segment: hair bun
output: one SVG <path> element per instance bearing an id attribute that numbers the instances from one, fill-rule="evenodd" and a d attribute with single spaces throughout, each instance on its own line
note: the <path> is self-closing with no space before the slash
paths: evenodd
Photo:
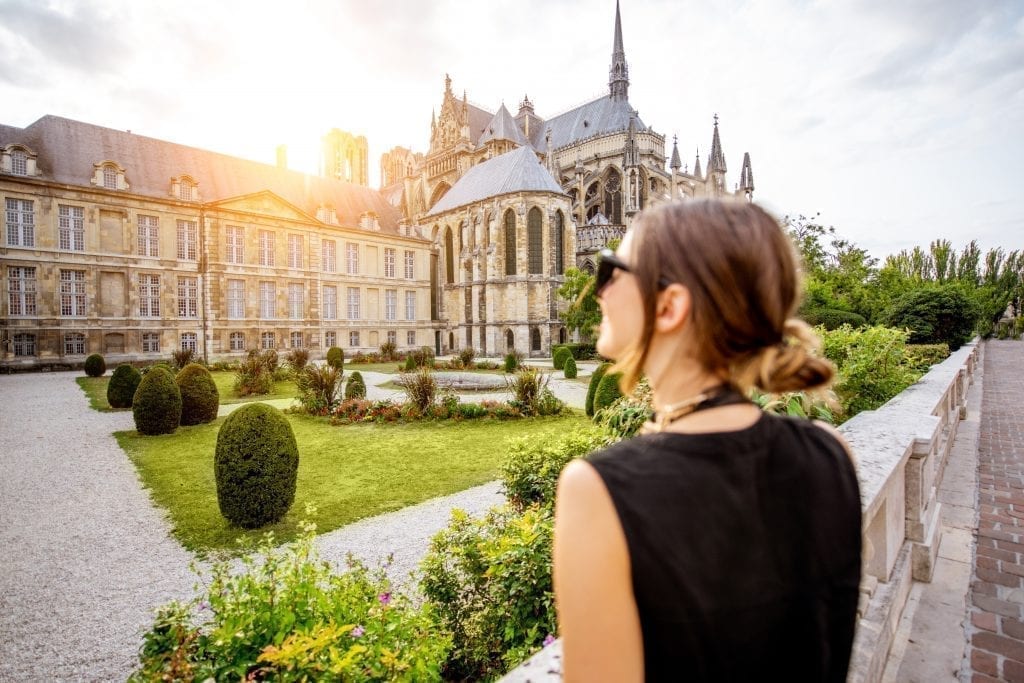
<path id="1" fill-rule="evenodd" d="M 783 342 L 760 349 L 742 370 L 733 375 L 744 384 L 744 389 L 754 385 L 769 393 L 780 393 L 813 389 L 828 384 L 836 372 L 828 360 L 815 355 L 814 351 L 821 346 L 818 338 L 807 324 L 797 319 L 787 319 L 783 329 Z"/>

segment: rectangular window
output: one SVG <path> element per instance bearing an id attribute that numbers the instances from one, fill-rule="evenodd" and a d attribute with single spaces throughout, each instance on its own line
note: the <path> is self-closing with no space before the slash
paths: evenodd
<path id="1" fill-rule="evenodd" d="M 396 262 L 397 258 L 396 253 L 396 249 L 392 248 L 384 248 L 384 273 L 385 277 L 392 278 L 396 277 Z"/>
<path id="2" fill-rule="evenodd" d="M 323 313 L 322 317 L 326 320 L 333 320 L 337 319 L 337 287 L 333 286 L 323 286 L 323 302 L 322 309 Z"/>
<path id="3" fill-rule="evenodd" d="M 288 286 L 288 313 L 290 319 L 302 319 L 304 316 L 304 298 L 303 285 L 298 283 L 290 283 Z"/>
<path id="4" fill-rule="evenodd" d="M 274 349 L 276 344 L 275 339 L 275 333 L 271 332 L 262 332 L 260 338 L 261 350 L 267 350 Z"/>
<path id="5" fill-rule="evenodd" d="M 276 317 L 276 288 L 274 282 L 260 282 L 260 316 L 264 319 L 272 319 Z"/>
<path id="6" fill-rule="evenodd" d="M 196 277 L 179 277 L 177 282 L 178 296 L 178 317 L 194 318 L 198 317 L 198 283 Z"/>
<path id="7" fill-rule="evenodd" d="M 412 321 L 416 320 L 416 291 L 407 291 L 405 294 L 405 319 L 408 321 Z"/>
<path id="8" fill-rule="evenodd" d="M 337 346 L 337 333 L 334 331 L 325 332 L 325 347 L 329 349 L 330 348 Z"/>
<path id="9" fill-rule="evenodd" d="M 13 352 L 16 357 L 32 356 L 36 356 L 35 338 L 35 334 L 25 333 L 13 334 Z"/>
<path id="10" fill-rule="evenodd" d="M 358 245 L 353 243 L 346 243 L 346 270 L 347 274 L 358 274 L 359 270 L 359 256 Z"/>
<path id="11" fill-rule="evenodd" d="M 64 355 L 84 355 L 86 351 L 85 342 L 85 335 L 81 333 L 66 333 L 64 336 Z"/>
<path id="12" fill-rule="evenodd" d="M 197 334 L 192 332 L 188 332 L 180 334 L 180 347 L 182 351 L 189 350 L 194 353 L 198 351 L 197 340 Z"/>
<path id="13" fill-rule="evenodd" d="M 102 170 L 103 188 L 112 190 L 117 189 L 118 173 L 117 169 L 110 165 L 105 165 Z"/>
<path id="14" fill-rule="evenodd" d="M 412 330 L 407 331 L 407 346 L 416 346 L 416 332 Z"/>
<path id="15" fill-rule="evenodd" d="M 142 333 L 142 351 L 145 353 L 158 353 L 160 350 L 159 337 L 159 333 L 150 332 Z"/>
<path id="16" fill-rule="evenodd" d="M 228 280 L 227 287 L 227 314 L 229 319 L 242 319 L 245 315 L 244 307 L 245 289 L 245 284 L 244 280 Z"/>
<path id="17" fill-rule="evenodd" d="M 14 246 L 30 247 L 34 246 L 34 203 L 30 200 L 23 200 L 7 198 L 6 203 L 7 233 L 7 245 Z"/>
<path id="18" fill-rule="evenodd" d="M 357 331 L 350 331 L 349 336 L 349 347 L 358 347 L 360 344 L 360 333 Z"/>
<path id="19" fill-rule="evenodd" d="M 330 273 L 336 272 L 336 242 L 332 240 L 322 240 L 322 271 Z"/>
<path id="20" fill-rule="evenodd" d="M 28 176 L 27 165 L 28 156 L 25 151 L 15 149 L 12 153 L 12 174 L 20 176 Z"/>
<path id="21" fill-rule="evenodd" d="M 85 271 L 60 271 L 60 303 L 62 316 L 86 316 L 86 294 Z"/>
<path id="22" fill-rule="evenodd" d="M 177 220 L 177 258 L 180 260 L 186 260 L 193 261 L 197 260 L 197 225 L 195 221 Z"/>
<path id="23" fill-rule="evenodd" d="M 240 332 L 232 332 L 229 336 L 229 347 L 230 351 L 245 351 L 245 340 L 244 333 Z"/>
<path id="24" fill-rule="evenodd" d="M 59 248 L 63 250 L 76 251 L 84 251 L 84 208 L 75 206 L 59 205 Z"/>
<path id="25" fill-rule="evenodd" d="M 391 344 L 397 344 L 397 331 L 392 330 L 387 332 L 387 342 Z"/>
<path id="26" fill-rule="evenodd" d="M 259 264 L 262 266 L 274 266 L 274 232 L 264 230 L 259 232 L 259 243 L 260 253 Z"/>
<path id="27" fill-rule="evenodd" d="M 138 221 L 138 255 L 142 256 L 159 257 L 159 220 L 157 216 L 139 215 L 137 219 Z"/>
<path id="28" fill-rule="evenodd" d="M 385 290 L 385 320 L 393 321 L 397 319 L 397 290 Z"/>
<path id="29" fill-rule="evenodd" d="M 406 279 L 414 279 L 415 273 L 415 252 L 408 250 L 404 252 L 405 276 Z"/>
<path id="30" fill-rule="evenodd" d="M 303 336 L 302 332 L 292 332 L 290 335 L 290 347 L 294 349 L 303 348 Z"/>
<path id="31" fill-rule="evenodd" d="M 298 269 L 302 268 L 302 236 L 298 235 L 288 235 L 288 268 Z"/>
<path id="32" fill-rule="evenodd" d="M 240 226 L 227 226 L 225 234 L 226 236 L 226 245 L 225 258 L 226 262 L 231 263 L 239 264 L 243 263 L 244 228 Z"/>
<path id="33" fill-rule="evenodd" d="M 159 317 L 160 313 L 160 276 L 157 274 L 139 274 L 138 278 L 139 290 L 139 295 L 140 317 Z"/>
<path id="34" fill-rule="evenodd" d="M 348 290 L 348 297 L 347 301 L 348 305 L 348 319 L 352 320 L 356 320 L 360 318 L 360 289 L 351 287 Z"/>
<path id="35" fill-rule="evenodd" d="M 13 316 L 32 316 L 36 314 L 36 267 L 8 267 L 9 288 L 9 313 Z"/>

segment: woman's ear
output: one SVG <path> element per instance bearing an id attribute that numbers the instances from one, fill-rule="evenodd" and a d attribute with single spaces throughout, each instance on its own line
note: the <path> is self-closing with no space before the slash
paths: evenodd
<path id="1" fill-rule="evenodd" d="M 686 323 L 690 315 L 692 302 L 689 290 L 681 284 L 674 283 L 659 293 L 656 305 L 655 331 L 662 333 L 669 333 L 681 329 Z"/>

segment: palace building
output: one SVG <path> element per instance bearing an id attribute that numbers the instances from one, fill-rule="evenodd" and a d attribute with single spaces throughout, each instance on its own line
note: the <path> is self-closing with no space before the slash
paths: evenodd
<path id="1" fill-rule="evenodd" d="M 284 168 L 282 149 L 277 167 L 48 115 L 24 128 L 0 125 L 0 195 L 4 204 L 0 259 L 0 368 L 80 364 L 89 353 L 102 353 L 109 362 L 165 357 L 174 349 L 189 348 L 210 361 L 237 356 L 252 348 L 345 348 L 347 353 L 375 350 L 387 340 L 402 348 L 430 345 L 440 354 L 470 346 L 489 356 L 515 349 L 530 355 L 547 355 L 552 344 L 568 340 L 556 292 L 570 266 L 593 272 L 596 251 L 626 231 L 636 213 L 650 204 L 675 198 L 733 195 L 751 197 L 754 189 L 749 155 L 744 156 L 739 183 L 730 191 L 716 116 L 706 166 L 683 167 L 676 143 L 667 157 L 664 137 L 642 122 L 628 100 L 629 80 L 617 5 L 607 95 L 549 118 L 540 117 L 526 96 L 514 116 L 502 103 L 493 113 L 455 95 L 447 76 L 439 112 L 431 118 L 429 152 L 395 148 L 381 157 L 381 190 L 367 188 L 367 140 L 335 129 L 324 136 L 321 175 L 307 175 Z"/>

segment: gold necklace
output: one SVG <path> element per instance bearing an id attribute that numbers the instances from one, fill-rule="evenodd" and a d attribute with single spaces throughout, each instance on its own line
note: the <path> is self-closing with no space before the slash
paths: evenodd
<path id="1" fill-rule="evenodd" d="M 642 434 L 657 433 L 662 431 L 675 421 L 695 411 L 702 403 L 710 398 L 715 392 L 703 392 L 697 395 L 667 406 L 662 410 L 657 411 L 652 415 L 652 419 L 643 425 L 640 432 Z"/>

